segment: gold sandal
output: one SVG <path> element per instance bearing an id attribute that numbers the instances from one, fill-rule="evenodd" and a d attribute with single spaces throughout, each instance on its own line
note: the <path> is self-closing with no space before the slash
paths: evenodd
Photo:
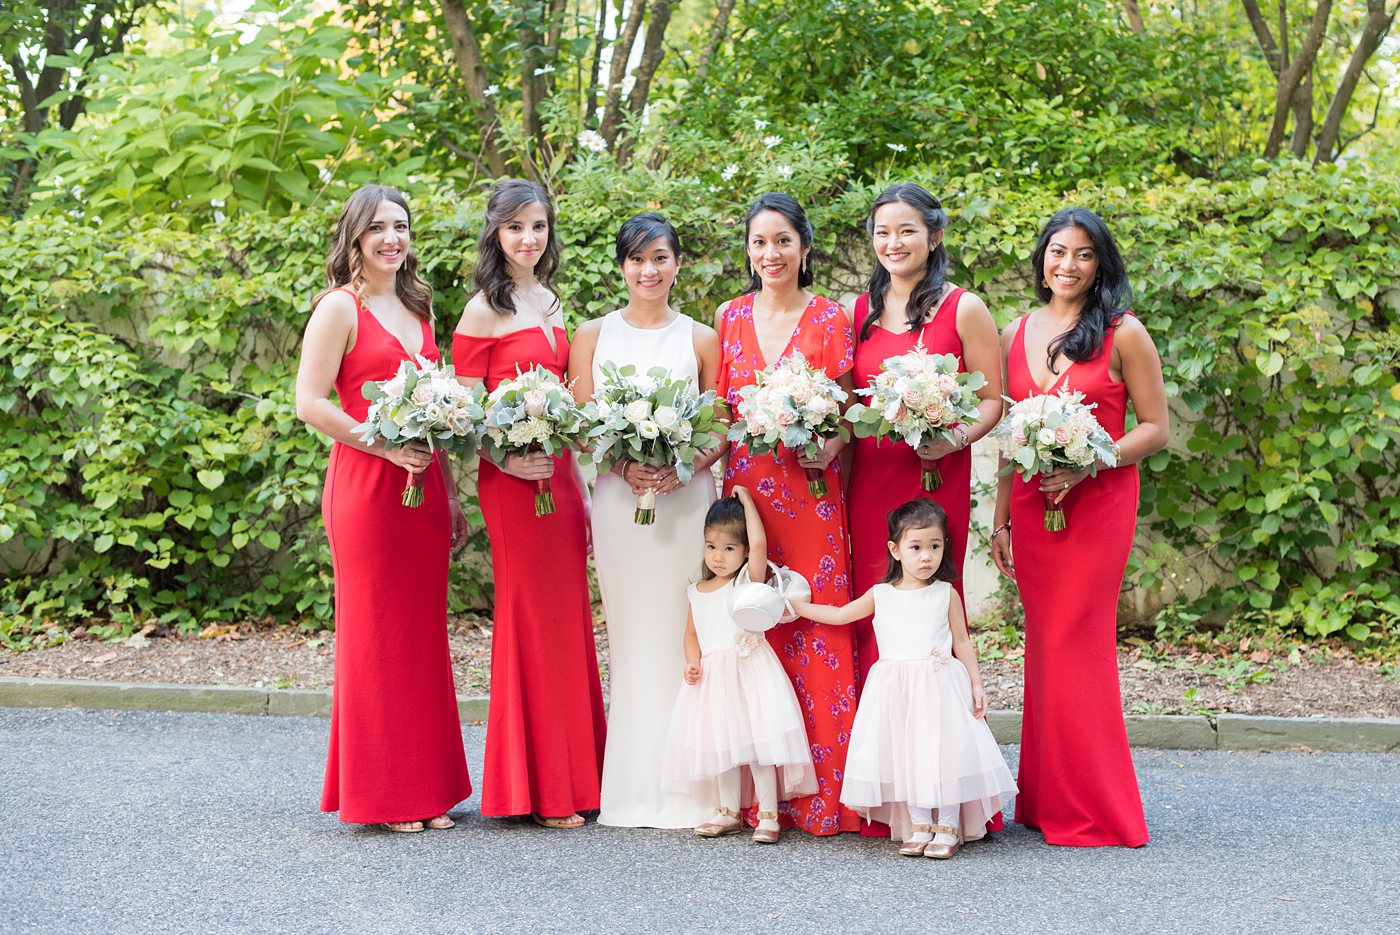
<path id="1" fill-rule="evenodd" d="M 947 859 L 952 857 L 958 850 L 964 840 L 960 829 L 956 826 L 940 824 L 932 824 L 929 829 L 936 834 L 944 834 L 956 837 L 956 842 L 952 844 L 945 844 L 932 841 L 926 846 L 923 852 L 924 857 L 936 859 Z"/>
<path id="2" fill-rule="evenodd" d="M 436 830 L 442 830 L 449 829 L 455 826 L 455 822 L 451 818 L 449 814 L 444 813 L 423 822 L 425 827 Z"/>
<path id="3" fill-rule="evenodd" d="M 780 836 L 780 828 L 766 829 L 758 826 L 754 831 L 752 837 L 752 842 L 766 844 L 775 844 L 779 842 Z M 776 823 L 778 819 L 778 811 L 759 811 L 755 814 L 759 822 L 770 821 Z"/>
<path id="4" fill-rule="evenodd" d="M 379 823 L 379 827 L 390 832 L 401 833 L 419 833 L 425 831 L 423 821 L 413 820 L 415 821 L 409 821 L 387 822 Z"/>
<path id="5" fill-rule="evenodd" d="M 716 815 L 723 816 L 729 818 L 730 822 L 709 821 L 699 824 L 693 829 L 693 833 L 698 836 L 712 838 L 736 834 L 743 830 L 743 824 L 735 811 L 721 806 L 716 809 Z"/>
<path id="6" fill-rule="evenodd" d="M 932 839 L 924 841 L 904 840 L 898 852 L 902 856 L 922 856 Z M 932 832 L 934 825 L 925 823 L 916 823 L 911 826 L 911 834 L 927 833 Z"/>

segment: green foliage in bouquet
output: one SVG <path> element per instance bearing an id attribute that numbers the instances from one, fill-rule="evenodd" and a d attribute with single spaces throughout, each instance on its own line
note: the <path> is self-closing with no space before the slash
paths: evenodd
<path id="1" fill-rule="evenodd" d="M 672 465 L 683 485 L 692 481 L 696 456 L 721 445 L 727 428 L 717 409 L 714 390 L 697 394 L 686 380 L 671 378 L 666 368 L 656 367 L 639 377 L 635 366 L 606 363 L 601 366 L 603 377 L 595 391 L 595 401 L 586 406 L 589 450 L 583 457 L 584 463 L 596 464 L 600 472 L 607 472 L 624 459 L 654 466 Z"/>

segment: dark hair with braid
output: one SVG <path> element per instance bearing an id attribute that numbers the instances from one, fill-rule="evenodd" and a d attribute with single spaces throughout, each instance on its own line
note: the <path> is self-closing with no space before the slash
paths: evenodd
<path id="1" fill-rule="evenodd" d="M 933 238 L 947 227 L 947 214 L 938 199 L 921 186 L 913 183 L 899 183 L 886 188 L 872 204 L 866 222 L 867 233 L 873 238 L 876 212 L 883 206 L 897 202 L 906 204 L 918 211 L 928 231 L 931 247 L 923 278 L 911 292 L 906 309 L 906 321 L 910 331 L 917 330 L 934 310 L 945 289 L 949 260 L 942 238 L 934 245 Z M 891 275 L 877 259 L 868 284 L 868 313 L 860 326 L 859 338 L 863 341 L 884 312 L 885 294 L 891 282 Z"/>
<path id="2" fill-rule="evenodd" d="M 1053 339 L 1047 348 L 1047 364 L 1051 373 L 1058 373 L 1054 366 L 1055 357 L 1061 353 L 1074 362 L 1093 360 L 1101 351 L 1106 330 L 1120 323 L 1133 298 L 1123 259 L 1114 239 L 1102 219 L 1087 209 L 1072 207 L 1057 212 L 1043 228 L 1031 258 L 1031 265 L 1037 298 L 1043 303 L 1051 301 L 1052 292 L 1045 280 L 1044 259 L 1053 236 L 1066 228 L 1074 227 L 1084 232 L 1091 242 L 1098 264 L 1095 282 L 1089 291 L 1074 327 Z"/>
<path id="3" fill-rule="evenodd" d="M 559 264 L 560 249 L 557 237 L 554 207 L 547 189 L 538 183 L 521 179 L 508 179 L 497 183 L 486 204 L 483 227 L 478 240 L 478 259 L 474 275 L 476 285 L 494 311 L 500 314 L 514 314 L 516 310 L 514 299 L 515 283 L 510 274 L 510 264 L 501 247 L 498 234 L 499 229 L 513 219 L 529 204 L 541 204 L 545 209 L 548 228 L 545 247 L 534 270 L 535 278 L 554 295 L 557 305 L 559 298 L 552 285 L 552 277 Z"/>
<path id="4" fill-rule="evenodd" d="M 355 191 L 347 201 L 338 220 L 326 266 L 326 288 L 312 299 L 313 310 L 328 293 L 342 287 L 349 287 L 361 304 L 366 283 L 363 277 L 363 261 L 359 241 L 371 225 L 382 201 L 390 201 L 403 209 L 409 221 L 410 239 L 404 258 L 395 276 L 395 293 L 405 308 L 424 321 L 432 322 L 433 287 L 417 275 L 418 259 L 412 245 L 412 228 L 411 211 L 404 196 L 394 188 L 370 183 Z"/>
<path id="5" fill-rule="evenodd" d="M 810 250 L 814 239 L 813 228 L 805 212 L 799 203 L 790 196 L 777 192 L 769 192 L 762 195 L 753 203 L 746 217 L 746 252 L 748 233 L 756 216 L 765 211 L 773 211 L 783 216 L 794 228 L 798 234 L 801 246 L 809 251 L 799 264 L 798 286 L 805 289 L 815 281 L 812 271 Z M 751 276 L 748 292 L 756 292 L 761 289 L 762 281 L 757 271 L 746 260 Z"/>

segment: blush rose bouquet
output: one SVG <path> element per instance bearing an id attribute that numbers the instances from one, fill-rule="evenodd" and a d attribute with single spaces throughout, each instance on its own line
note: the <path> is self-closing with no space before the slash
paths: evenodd
<path id="1" fill-rule="evenodd" d="M 486 452 L 498 464 L 502 464 L 507 455 L 541 451 L 551 456 L 567 450 L 578 450 L 587 426 L 585 412 L 577 403 L 568 384 L 543 366 L 537 365 L 522 373 L 518 368 L 516 377 L 500 383 L 487 397 L 483 440 Z M 555 508 L 550 477 L 536 481 L 535 513 L 537 517 L 553 513 Z"/>

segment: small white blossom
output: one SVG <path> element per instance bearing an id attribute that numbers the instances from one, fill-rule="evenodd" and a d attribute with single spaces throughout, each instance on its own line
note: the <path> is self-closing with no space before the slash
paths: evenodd
<path id="1" fill-rule="evenodd" d="M 755 118 L 754 125 L 755 131 L 761 132 L 767 128 L 770 123 L 768 121 Z"/>
<path id="2" fill-rule="evenodd" d="M 785 179 L 787 179 L 791 177 L 793 170 L 790 165 L 783 164 L 776 167 L 777 174 Z"/>
<path id="3" fill-rule="evenodd" d="M 901 153 L 906 151 L 907 149 L 906 145 L 899 143 L 890 143 L 886 144 L 888 148 L 895 152 Z"/>
<path id="4" fill-rule="evenodd" d="M 782 136 L 771 135 L 763 138 L 763 142 L 766 149 L 771 149 L 779 145 L 782 141 Z"/>
<path id="5" fill-rule="evenodd" d="M 500 89 L 498 84 L 491 84 L 484 89 L 483 96 L 488 98 L 496 95 Z"/>
<path id="6" fill-rule="evenodd" d="M 721 177 L 723 181 L 730 181 L 739 171 L 740 167 L 736 164 L 729 164 L 722 170 Z"/>
<path id="7" fill-rule="evenodd" d="M 552 73 L 556 70 L 552 64 L 548 64 L 534 70 L 534 74 L 536 77 Z"/>
<path id="8" fill-rule="evenodd" d="M 607 147 L 605 139 L 597 131 L 591 130 L 584 130 L 578 134 L 577 141 L 579 145 L 583 148 L 596 153 L 602 153 L 606 151 Z"/>

